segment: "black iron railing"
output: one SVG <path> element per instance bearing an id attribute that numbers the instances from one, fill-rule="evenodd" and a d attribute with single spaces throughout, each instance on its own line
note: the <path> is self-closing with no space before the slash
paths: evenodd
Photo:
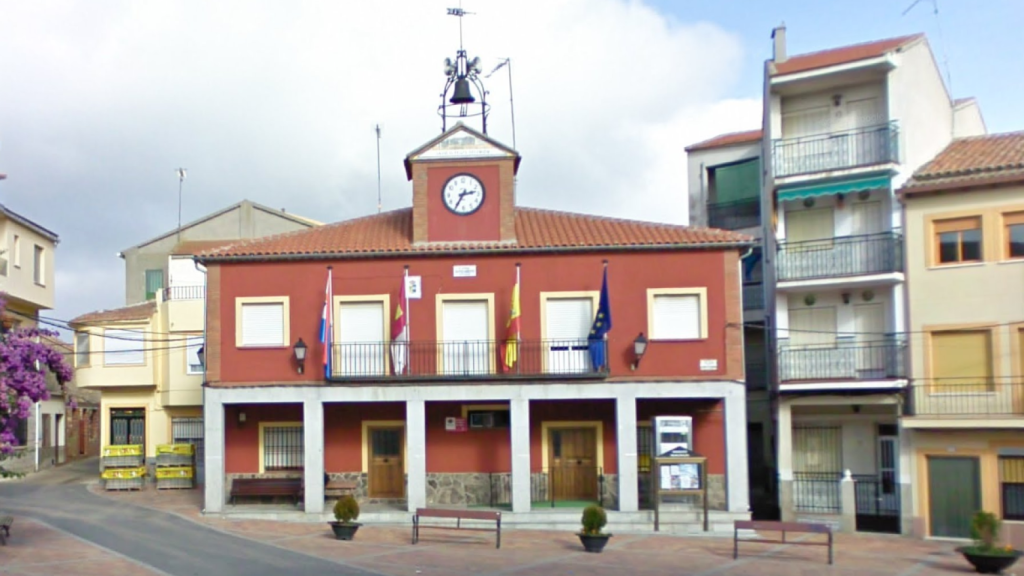
<path id="1" fill-rule="evenodd" d="M 840 483 L 843 475 L 838 472 L 794 472 L 793 487 L 793 504 L 796 511 L 811 513 L 832 514 L 837 514 L 841 512 L 841 500 Z"/>
<path id="2" fill-rule="evenodd" d="M 760 225 L 760 201 L 758 197 L 723 203 L 711 203 L 707 204 L 708 218 L 709 227 L 733 230 L 755 227 Z"/>
<path id="3" fill-rule="evenodd" d="M 909 416 L 940 417 L 980 417 L 1003 416 L 1024 416 L 1024 381 L 1000 381 L 979 379 L 975 382 L 945 382 L 940 380 L 916 382 L 908 387 L 904 413 Z"/>
<path id="4" fill-rule="evenodd" d="M 780 242 L 778 246 L 777 268 L 779 281 L 786 281 L 855 276 L 903 271 L 902 235 L 894 231 L 877 234 L 841 237 L 797 242 Z"/>
<path id="5" fill-rule="evenodd" d="M 905 376 L 904 361 L 906 346 L 902 340 L 861 343 L 839 343 L 827 345 L 799 346 L 779 346 L 779 372 L 781 381 L 835 380 L 872 380 L 901 378 Z"/>
<path id="6" fill-rule="evenodd" d="M 898 162 L 898 127 L 895 121 L 885 124 L 795 138 L 773 140 L 773 164 L 775 177 L 781 177 L 829 171 L 881 164 Z"/>
<path id="7" fill-rule="evenodd" d="M 331 380 L 371 379 L 461 379 L 560 378 L 600 378 L 608 375 L 607 341 L 574 340 L 540 340 L 522 341 L 515 345 L 515 362 L 507 361 L 510 357 L 508 341 L 437 341 L 397 343 L 351 343 L 335 344 L 333 348 Z M 606 359 L 603 366 L 594 366 L 594 357 Z"/>
<path id="8" fill-rule="evenodd" d="M 164 300 L 196 300 L 205 298 L 205 286 L 201 285 L 181 285 L 177 286 L 171 286 L 164 288 Z"/>
<path id="9" fill-rule="evenodd" d="M 744 283 L 742 289 L 742 302 L 744 311 L 764 310 L 764 286 L 762 282 L 752 282 L 750 283 Z"/>

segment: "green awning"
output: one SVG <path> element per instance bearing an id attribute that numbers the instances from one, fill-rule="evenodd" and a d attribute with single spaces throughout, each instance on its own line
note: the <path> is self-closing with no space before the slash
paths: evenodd
<path id="1" fill-rule="evenodd" d="M 829 182 L 825 183 L 784 188 L 778 191 L 778 201 L 783 201 L 850 193 L 867 190 L 888 189 L 891 184 L 889 176 L 877 176 L 877 177 Z"/>

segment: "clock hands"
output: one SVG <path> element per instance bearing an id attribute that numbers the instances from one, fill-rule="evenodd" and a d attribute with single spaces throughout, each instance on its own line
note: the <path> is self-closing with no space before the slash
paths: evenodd
<path id="1" fill-rule="evenodd" d="M 463 190 L 459 195 L 459 197 L 456 203 L 451 210 L 457 210 L 463 199 L 467 196 L 476 194 L 477 191 L 473 190 L 467 190 L 463 189 Z"/>

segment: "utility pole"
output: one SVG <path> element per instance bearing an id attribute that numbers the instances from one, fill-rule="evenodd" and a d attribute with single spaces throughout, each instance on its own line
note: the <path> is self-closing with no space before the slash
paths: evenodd
<path id="1" fill-rule="evenodd" d="M 180 242 L 182 206 L 182 190 L 183 182 L 186 177 L 186 169 L 182 168 L 177 168 L 175 171 L 179 178 L 178 203 L 177 241 Z"/>
<path id="2" fill-rule="evenodd" d="M 377 158 L 377 176 L 378 198 L 377 209 L 378 207 L 378 215 L 382 210 L 381 175 L 380 160 L 380 150 L 381 128 L 379 124 L 375 125 Z"/>

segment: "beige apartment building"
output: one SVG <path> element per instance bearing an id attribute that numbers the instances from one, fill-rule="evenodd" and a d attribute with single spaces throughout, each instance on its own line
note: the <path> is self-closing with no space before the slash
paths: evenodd
<path id="1" fill-rule="evenodd" d="M 913 477 L 912 517 L 915 534 L 932 537 L 969 537 L 970 517 L 978 510 L 993 511 L 1005 520 L 1007 536 L 1019 546 L 1024 540 L 1024 283 L 1024 132 L 956 139 L 922 168 L 899 190 L 904 207 L 909 329 L 911 341 L 910 383 L 904 407 L 902 446 Z"/>

